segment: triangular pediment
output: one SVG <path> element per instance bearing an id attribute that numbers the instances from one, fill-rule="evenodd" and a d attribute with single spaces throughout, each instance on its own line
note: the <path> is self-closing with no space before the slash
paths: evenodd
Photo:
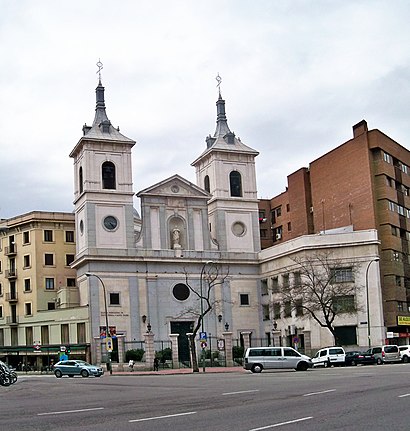
<path id="1" fill-rule="evenodd" d="M 210 199 L 211 195 L 201 188 L 187 180 L 177 174 L 176 174 L 164 180 L 141 191 L 137 193 L 137 197 L 148 196 L 159 196 L 176 197 L 195 198 L 199 198 L 207 200 Z"/>

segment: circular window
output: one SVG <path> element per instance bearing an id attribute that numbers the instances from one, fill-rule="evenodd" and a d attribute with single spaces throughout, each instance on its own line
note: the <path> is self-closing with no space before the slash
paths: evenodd
<path id="1" fill-rule="evenodd" d="M 80 227 L 80 234 L 83 235 L 84 229 L 84 224 L 82 219 L 80 222 L 79 229 Z"/>
<path id="2" fill-rule="evenodd" d="M 244 235 L 246 231 L 246 229 L 245 225 L 241 222 L 235 222 L 232 226 L 232 231 L 234 235 L 239 237 Z"/>
<path id="3" fill-rule="evenodd" d="M 173 294 L 176 299 L 182 301 L 183 301 L 189 298 L 190 292 L 189 288 L 184 284 L 183 283 L 179 283 L 175 285 L 173 289 Z"/>

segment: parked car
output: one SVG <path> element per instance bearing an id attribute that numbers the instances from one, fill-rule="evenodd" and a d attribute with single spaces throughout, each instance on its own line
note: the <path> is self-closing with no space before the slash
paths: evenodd
<path id="1" fill-rule="evenodd" d="M 88 363 L 84 361 L 80 360 L 65 360 L 57 362 L 54 366 L 54 373 L 57 378 L 60 378 L 64 375 L 68 375 L 69 377 L 73 377 L 76 375 L 81 375 L 82 377 L 86 377 L 91 376 L 100 377 L 104 372 L 102 368 Z"/>
<path id="2" fill-rule="evenodd" d="M 246 350 L 244 357 L 244 362 L 243 366 L 246 370 L 250 370 L 254 373 L 260 373 L 264 369 L 295 369 L 298 371 L 305 371 L 312 366 L 311 358 L 298 352 L 294 349 L 290 347 L 263 347 L 255 348 L 251 347 Z"/>
<path id="3" fill-rule="evenodd" d="M 398 345 L 384 345 L 382 346 L 378 346 L 370 348 L 366 352 L 374 355 L 377 364 L 380 365 L 385 363 L 389 363 L 400 362 L 401 360 L 399 349 Z"/>
<path id="4" fill-rule="evenodd" d="M 410 345 L 402 345 L 400 346 L 399 347 L 399 351 L 402 362 L 406 362 L 405 363 L 409 362 L 410 358 Z"/>
<path id="5" fill-rule="evenodd" d="M 332 347 L 328 347 L 318 350 L 314 357 L 312 359 L 313 367 L 324 366 L 322 367 L 339 366 L 345 366 L 345 350 L 341 347 L 334 346 Z"/>
<path id="6" fill-rule="evenodd" d="M 372 353 L 363 352 L 357 351 L 350 351 L 345 353 L 345 364 L 355 366 L 361 364 L 365 365 L 366 364 L 374 364 L 376 363 L 376 359 Z"/>

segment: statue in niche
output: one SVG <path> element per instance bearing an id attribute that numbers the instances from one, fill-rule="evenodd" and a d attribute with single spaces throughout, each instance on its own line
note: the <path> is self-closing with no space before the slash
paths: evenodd
<path id="1" fill-rule="evenodd" d="M 180 239 L 180 230 L 176 228 L 175 227 L 172 231 L 172 245 L 174 249 L 181 248 Z"/>

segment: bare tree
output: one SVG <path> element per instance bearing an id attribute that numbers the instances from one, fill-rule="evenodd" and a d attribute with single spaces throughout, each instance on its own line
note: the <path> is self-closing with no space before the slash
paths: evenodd
<path id="1" fill-rule="evenodd" d="M 280 288 L 281 297 L 288 310 L 296 309 L 297 314 L 305 312 L 313 318 L 321 327 L 328 328 L 334 338 L 334 342 L 338 345 L 338 340 L 334 325 L 335 318 L 342 314 L 354 314 L 361 308 L 357 306 L 356 296 L 357 286 L 354 281 L 358 268 L 358 262 L 337 259 L 333 258 L 331 253 L 321 252 L 307 257 L 296 257 L 292 259 L 295 265 L 288 269 L 294 273 L 293 283 L 285 283 Z"/>
<path id="2" fill-rule="evenodd" d="M 219 301 L 215 299 L 215 295 L 213 293 L 216 287 L 224 284 L 229 275 L 229 266 L 224 272 L 221 265 L 211 261 L 203 264 L 200 275 L 199 286 L 197 284 L 193 285 L 191 281 L 192 276 L 185 270 L 184 271 L 186 284 L 190 290 L 199 300 L 199 311 L 197 306 L 186 310 L 183 314 L 188 314 L 195 317 L 196 320 L 193 327 L 192 334 L 189 338 L 190 349 L 192 353 L 192 366 L 193 372 L 199 372 L 195 341 L 197 334 L 203 327 L 204 317 L 213 310 L 215 306 Z"/>

